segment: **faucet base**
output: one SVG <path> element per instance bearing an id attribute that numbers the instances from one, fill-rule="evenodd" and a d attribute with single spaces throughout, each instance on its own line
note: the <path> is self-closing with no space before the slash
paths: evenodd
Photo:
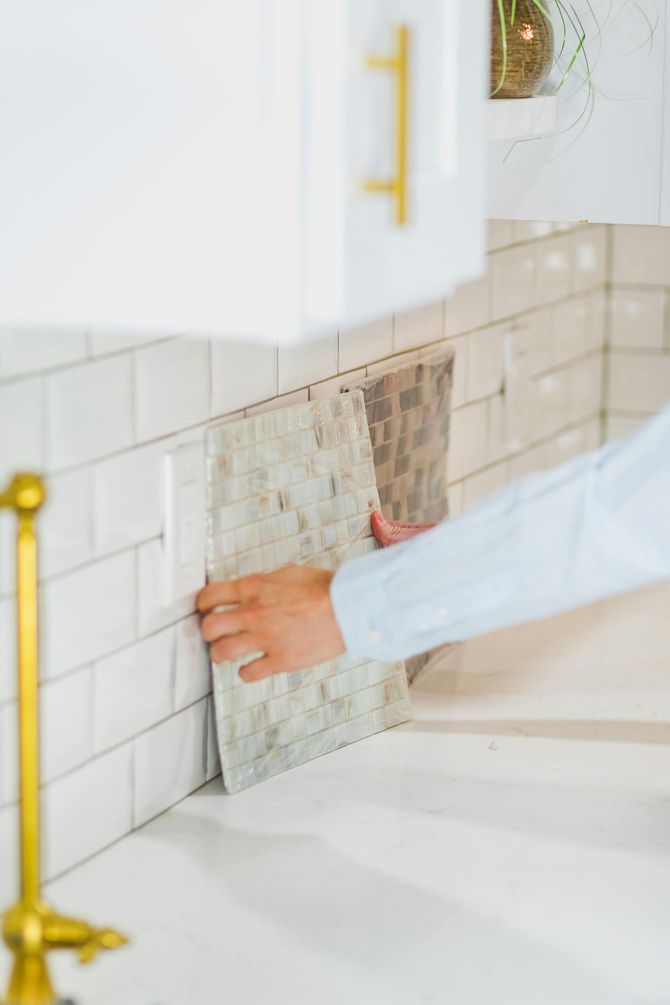
<path id="1" fill-rule="evenodd" d="M 45 958 L 41 956 L 22 955 L 16 958 L 13 966 L 6 997 L 3 1001 L 4 1005 L 56 1005 L 55 993 L 50 978 Z"/>

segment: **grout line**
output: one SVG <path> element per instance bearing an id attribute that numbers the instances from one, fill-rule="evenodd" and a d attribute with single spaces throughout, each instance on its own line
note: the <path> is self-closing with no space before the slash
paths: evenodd
<path id="1" fill-rule="evenodd" d="M 177 717 L 188 711 L 209 698 L 212 693 L 211 691 L 177 711 L 165 716 L 148 726 L 142 729 L 132 736 L 96 752 L 92 756 L 69 768 L 40 785 L 40 790 L 44 791 L 56 783 L 68 778 L 92 764 L 126 747 L 134 747 L 135 741 Z M 3 805 L 2 809 L 18 805 L 18 799 Z"/>
<path id="2" fill-rule="evenodd" d="M 7 376 L 0 378 L 0 388 L 8 384 L 13 384 L 39 377 L 50 377 L 69 370 L 86 367 L 145 349 L 182 337 L 184 335 L 172 335 L 160 337 L 149 343 L 138 342 L 137 346 L 131 346 L 96 355 L 85 355 L 67 362 Z M 59 337 L 55 333 L 54 338 Z"/>
<path id="3" fill-rule="evenodd" d="M 448 481 L 448 488 L 456 486 L 463 483 L 468 479 L 497 467 L 501 464 L 516 460 L 537 449 L 547 446 L 557 439 L 566 434 L 587 426 L 599 417 L 599 412 L 595 411 L 584 417 L 564 425 L 557 430 L 540 439 L 528 444 L 516 451 L 508 453 L 473 470 L 453 481 Z"/>

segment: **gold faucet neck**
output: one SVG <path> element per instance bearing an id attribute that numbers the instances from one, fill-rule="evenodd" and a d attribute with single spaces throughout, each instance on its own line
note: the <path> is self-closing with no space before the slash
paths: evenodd
<path id="1" fill-rule="evenodd" d="M 50 978 L 47 963 L 47 952 L 54 949 L 74 949 L 82 963 L 88 962 L 101 950 L 114 949 L 126 943 L 126 938 L 112 929 L 98 929 L 81 920 L 58 915 L 40 896 L 39 718 L 38 713 L 38 596 L 36 516 L 46 497 L 45 483 L 37 474 L 19 472 L 0 495 L 0 508 L 13 508 L 18 516 L 17 555 L 19 741 L 20 834 L 21 856 L 20 881 L 20 900 L 4 914 L 2 935 L 7 946 L 15 958 L 4 1005 L 56 1005 L 56 997 Z"/>

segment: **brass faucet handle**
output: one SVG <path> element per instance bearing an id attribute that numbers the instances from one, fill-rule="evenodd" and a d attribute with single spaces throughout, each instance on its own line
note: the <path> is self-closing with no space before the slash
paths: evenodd
<path id="1" fill-rule="evenodd" d="M 95 928 L 86 922 L 79 919 L 64 917 L 51 911 L 44 921 L 44 940 L 48 948 L 75 949 L 82 963 L 89 963 L 100 951 L 115 949 L 127 944 L 128 940 L 124 935 L 112 929 L 104 928 Z"/>
<path id="2" fill-rule="evenodd" d="M 107 951 L 122 947 L 128 943 L 127 937 L 113 929 L 101 929 L 95 931 L 92 939 L 79 949 L 79 960 L 83 964 L 89 963 L 101 951 Z"/>

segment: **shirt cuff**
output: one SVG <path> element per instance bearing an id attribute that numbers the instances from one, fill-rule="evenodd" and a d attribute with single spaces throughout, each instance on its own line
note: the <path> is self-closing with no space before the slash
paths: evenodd
<path id="1" fill-rule="evenodd" d="M 338 570 L 331 583 L 330 594 L 336 619 L 346 647 L 347 654 L 354 658 L 383 658 L 382 651 L 384 643 L 385 602 L 385 591 L 376 574 L 382 553 L 375 552 L 348 561 Z"/>

